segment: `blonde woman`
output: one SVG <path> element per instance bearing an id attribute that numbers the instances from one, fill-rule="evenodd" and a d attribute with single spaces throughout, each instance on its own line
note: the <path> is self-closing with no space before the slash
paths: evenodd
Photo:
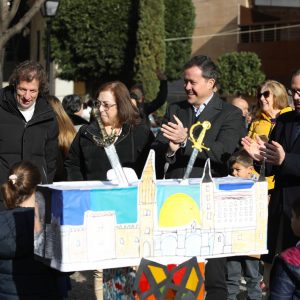
<path id="1" fill-rule="evenodd" d="M 280 83 L 274 80 L 268 80 L 260 86 L 257 96 L 258 100 L 258 108 L 256 113 L 256 117 L 252 123 L 249 129 L 248 136 L 254 140 L 257 135 L 264 141 L 268 141 L 270 134 L 276 123 L 277 118 L 281 115 L 292 110 L 292 109 L 289 105 L 287 92 L 284 86 Z M 269 276 L 271 265 L 269 260 L 267 256 L 263 256 L 261 260 L 265 261 L 264 268 L 264 283 L 268 288 L 269 282 Z M 267 177 L 268 184 L 269 196 L 272 192 L 275 184 L 274 180 L 274 176 Z"/>
<path id="2" fill-rule="evenodd" d="M 278 116 L 284 113 L 292 110 L 288 103 L 288 95 L 284 86 L 280 83 L 274 80 L 269 80 L 260 86 L 257 94 L 258 102 L 258 108 L 256 114 L 256 116 L 249 129 L 248 136 L 254 139 L 256 135 L 268 139 L 269 135 L 275 124 Z"/>
<path id="3" fill-rule="evenodd" d="M 260 86 L 257 94 L 258 102 L 258 107 L 255 118 L 250 127 L 248 132 L 248 136 L 254 140 L 257 135 L 265 141 L 268 140 L 271 132 L 276 123 L 276 120 L 279 115 L 283 114 L 292 110 L 288 103 L 288 95 L 286 90 L 284 86 L 280 83 L 274 80 L 269 80 Z M 274 187 L 273 175 L 267 178 L 268 182 L 268 189 L 272 190 Z"/>
<path id="4" fill-rule="evenodd" d="M 65 111 L 60 100 L 56 97 L 52 95 L 48 95 L 47 100 L 51 106 L 54 111 L 58 125 L 59 132 L 58 137 L 59 154 L 57 161 L 57 168 L 55 176 L 53 181 L 61 181 L 66 180 L 66 172 L 64 168 L 64 161 L 69 151 L 72 142 L 76 134 L 76 130 L 71 120 Z"/>

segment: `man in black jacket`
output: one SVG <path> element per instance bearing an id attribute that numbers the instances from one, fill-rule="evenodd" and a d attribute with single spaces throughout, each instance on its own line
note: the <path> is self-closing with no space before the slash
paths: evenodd
<path id="1" fill-rule="evenodd" d="M 192 58 L 184 67 L 184 87 L 187 97 L 187 101 L 170 104 L 167 110 L 160 133 L 159 133 L 153 146 L 156 151 L 157 171 L 158 177 L 165 175 L 166 178 L 183 178 L 187 166 L 193 149 L 191 141 L 188 138 L 188 130 L 198 121 L 202 122 L 207 120 L 211 123 L 211 127 L 207 132 L 204 141 L 205 146 L 211 149 L 198 152 L 190 177 L 201 178 L 206 160 L 209 158 L 211 162 L 212 172 L 212 177 L 220 177 L 228 175 L 228 169 L 227 162 L 229 158 L 234 151 L 241 137 L 242 119 L 242 114 L 240 109 L 222 101 L 214 91 L 217 78 L 217 71 L 216 66 L 210 58 L 204 55 L 200 55 Z M 227 300 L 227 291 L 225 275 L 226 267 L 226 258 L 215 258 L 213 259 L 208 259 L 205 269 L 205 286 L 207 294 L 206 300 Z M 162 170 L 163 162 L 169 162 L 169 167 L 165 174 L 162 174 Z M 200 136 L 196 129 L 195 136 Z"/>
<path id="2" fill-rule="evenodd" d="M 47 78 L 44 70 L 39 63 L 31 61 L 25 61 L 17 66 L 13 72 L 9 81 L 9 86 L 0 90 L 0 184 L 4 183 L 7 179 L 10 167 L 15 163 L 22 160 L 28 160 L 35 164 L 39 168 L 42 178 L 42 183 L 51 183 L 55 174 L 57 153 L 58 153 L 58 129 L 54 113 L 44 96 L 48 91 L 48 87 Z M 1 210 L 2 201 L 0 201 L 0 208 Z"/>

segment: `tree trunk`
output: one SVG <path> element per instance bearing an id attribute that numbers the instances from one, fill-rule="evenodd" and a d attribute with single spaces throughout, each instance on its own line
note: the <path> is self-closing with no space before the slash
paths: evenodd
<path id="1" fill-rule="evenodd" d="M 3 86 L 3 66 L 4 62 L 5 48 L 1 48 L 3 49 L 0 49 L 0 88 L 4 87 Z"/>
<path id="2" fill-rule="evenodd" d="M 9 8 L 7 0 L 0 0 L 0 87 L 2 87 L 3 81 L 3 67 L 4 59 L 5 47 L 8 41 L 16 34 L 20 33 L 24 28 L 31 20 L 38 11 L 39 11 L 45 0 L 35 0 L 30 9 L 26 13 L 19 21 L 18 23 L 11 27 L 9 27 L 10 22 L 12 21 L 16 14 L 20 4 L 20 0 L 15 0 L 11 2 L 11 7 Z"/>

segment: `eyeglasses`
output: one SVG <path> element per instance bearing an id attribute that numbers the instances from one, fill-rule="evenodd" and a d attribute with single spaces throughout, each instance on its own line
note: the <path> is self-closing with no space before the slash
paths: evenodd
<path id="1" fill-rule="evenodd" d="M 270 91 L 265 91 L 261 93 L 257 93 L 257 98 L 259 99 L 263 96 L 265 99 L 269 97 L 270 95 Z"/>
<path id="2" fill-rule="evenodd" d="M 117 105 L 116 103 L 112 104 L 110 104 L 106 102 L 101 101 L 97 99 L 97 101 L 95 105 L 99 110 L 101 106 L 102 106 L 105 111 L 107 111 L 112 107 Z"/>
<path id="3" fill-rule="evenodd" d="M 297 94 L 298 97 L 300 97 L 300 90 L 292 89 L 290 89 L 286 92 L 288 92 L 288 95 L 293 97 Z"/>

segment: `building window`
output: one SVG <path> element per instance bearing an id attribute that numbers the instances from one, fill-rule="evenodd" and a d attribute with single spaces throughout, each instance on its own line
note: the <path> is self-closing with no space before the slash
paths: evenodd
<path id="1" fill-rule="evenodd" d="M 259 43 L 265 42 L 288 41 L 300 41 L 300 24 L 262 24 L 260 25 L 256 25 L 240 26 L 240 43 Z"/>

